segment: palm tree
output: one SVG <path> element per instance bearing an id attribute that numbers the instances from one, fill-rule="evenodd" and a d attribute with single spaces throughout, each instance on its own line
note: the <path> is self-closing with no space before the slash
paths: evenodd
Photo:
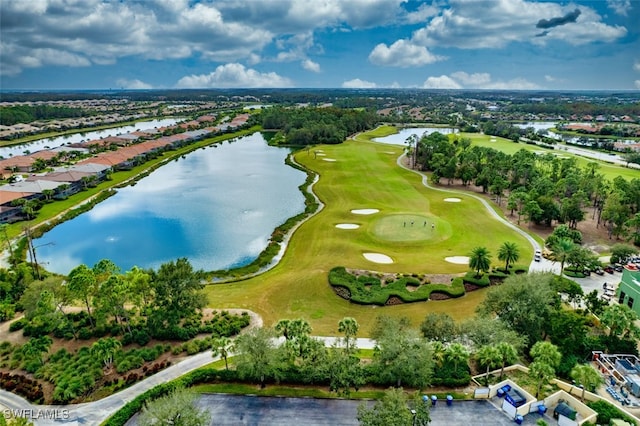
<path id="1" fill-rule="evenodd" d="M 504 261 L 505 261 L 505 273 L 508 273 L 509 264 L 516 262 L 519 258 L 519 249 L 516 243 L 510 242 L 504 242 L 500 247 L 498 253 L 498 259 Z"/>
<path id="2" fill-rule="evenodd" d="M 501 367 L 500 380 L 502 380 L 505 366 L 506 364 L 510 364 L 518 360 L 518 356 L 517 349 L 511 344 L 507 342 L 500 342 L 496 346 L 501 356 Z"/>
<path id="3" fill-rule="evenodd" d="M 95 356 L 101 359 L 105 365 L 107 369 L 111 368 L 113 363 L 113 359 L 117 352 L 121 347 L 122 345 L 120 341 L 113 337 L 107 337 L 109 338 L 104 338 L 97 341 L 91 346 L 91 353 Z"/>
<path id="4" fill-rule="evenodd" d="M 350 348 L 350 342 L 351 338 L 355 338 L 356 335 L 359 329 L 359 325 L 355 319 L 351 317 L 345 317 L 339 321 L 338 330 L 340 333 L 344 333 L 345 337 L 344 337 L 346 352 L 349 352 Z"/>
<path id="5" fill-rule="evenodd" d="M 432 357 L 433 361 L 436 366 L 441 367 L 445 356 L 446 349 L 441 341 L 433 341 L 431 344 L 433 352 Z"/>
<path id="6" fill-rule="evenodd" d="M 485 383 L 488 386 L 489 374 L 490 369 L 499 365 L 500 365 L 502 358 L 501 354 L 497 347 L 492 345 L 485 345 L 480 348 L 476 354 L 476 358 L 479 364 L 486 366 Z"/>
<path id="7" fill-rule="evenodd" d="M 41 365 L 45 365 L 42 356 L 43 354 L 48 352 L 51 345 L 53 341 L 50 337 L 45 335 L 36 338 L 32 338 L 26 343 L 22 347 L 22 352 L 25 357 L 33 358 L 37 358 Z"/>
<path id="8" fill-rule="evenodd" d="M 562 355 L 557 346 L 549 342 L 544 341 L 540 341 L 533 345 L 530 351 L 530 354 L 534 361 L 543 362 L 548 365 L 555 369 L 559 366 L 562 358 Z"/>
<path id="9" fill-rule="evenodd" d="M 449 361 L 454 363 L 454 372 L 457 372 L 457 368 L 459 363 L 466 363 L 469 357 L 469 353 L 463 345 L 459 343 L 454 343 L 445 349 L 444 357 Z"/>
<path id="10" fill-rule="evenodd" d="M 584 401 L 584 396 L 586 388 L 592 390 L 603 384 L 604 380 L 598 371 L 588 364 L 577 364 L 571 371 L 570 375 L 582 389 L 581 400 Z"/>
<path id="11" fill-rule="evenodd" d="M 535 361 L 530 364 L 529 369 L 529 374 L 532 378 L 536 380 L 537 384 L 535 397 L 538 398 L 540 393 L 541 388 L 544 383 L 546 383 L 555 376 L 555 371 L 553 367 L 542 361 Z"/>
<path id="12" fill-rule="evenodd" d="M 212 356 L 214 357 L 218 356 L 218 355 L 222 357 L 225 363 L 225 369 L 228 370 L 228 357 L 230 353 L 235 349 L 230 338 L 226 337 L 221 337 L 213 339 L 212 346 Z"/>
<path id="13" fill-rule="evenodd" d="M 476 247 L 471 251 L 469 263 L 470 267 L 476 270 L 476 277 L 481 276 L 480 272 L 487 272 L 490 268 L 490 262 L 491 256 L 487 248 L 483 247 Z"/>
<path id="14" fill-rule="evenodd" d="M 561 268 L 560 275 L 564 274 L 563 273 L 565 263 L 571 252 L 571 251 L 575 249 L 575 243 L 571 239 L 567 238 L 561 238 L 551 247 L 552 255 L 552 259 L 557 262 L 561 262 Z"/>

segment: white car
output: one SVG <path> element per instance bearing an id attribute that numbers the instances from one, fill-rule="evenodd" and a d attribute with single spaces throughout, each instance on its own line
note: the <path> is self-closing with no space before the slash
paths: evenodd
<path id="1" fill-rule="evenodd" d="M 541 250 L 535 250 L 534 259 L 537 263 L 538 262 L 541 260 L 542 256 Z"/>

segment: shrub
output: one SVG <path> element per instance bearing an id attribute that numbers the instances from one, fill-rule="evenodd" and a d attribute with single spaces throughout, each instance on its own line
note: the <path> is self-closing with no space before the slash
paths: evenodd
<path id="1" fill-rule="evenodd" d="M 12 332 L 18 331 L 22 329 L 27 325 L 28 321 L 23 317 L 11 323 L 9 327 L 9 331 Z"/>

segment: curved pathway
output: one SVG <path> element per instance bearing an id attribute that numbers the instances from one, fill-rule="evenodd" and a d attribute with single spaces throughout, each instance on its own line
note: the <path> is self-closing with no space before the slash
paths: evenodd
<path id="1" fill-rule="evenodd" d="M 402 154 L 397 160 L 397 165 L 421 176 L 423 185 L 432 190 L 453 194 L 461 195 L 474 198 L 482 203 L 490 215 L 518 233 L 527 239 L 535 250 L 541 250 L 541 245 L 528 233 L 524 231 L 498 214 L 484 198 L 474 194 L 458 190 L 454 190 L 434 187 L 429 184 L 427 176 L 421 172 L 412 169 L 406 166 L 403 161 L 406 157 L 406 154 Z"/>
<path id="2" fill-rule="evenodd" d="M 142 393 L 159 385 L 168 382 L 220 359 L 219 355 L 214 358 L 210 350 L 189 357 L 123 390 L 97 401 L 79 404 L 61 405 L 36 405 L 19 396 L 4 390 L 0 390 L 0 407 L 5 415 L 11 412 L 19 413 L 23 416 L 31 417 L 36 426 L 69 425 L 73 426 L 86 425 L 99 425 L 110 416 Z M 357 338 L 357 348 L 366 349 L 374 349 L 375 341 L 364 338 Z M 334 337 L 313 336 L 322 341 L 328 347 L 340 343 L 340 338 Z M 259 318 L 257 314 L 251 313 L 253 318 Z"/>

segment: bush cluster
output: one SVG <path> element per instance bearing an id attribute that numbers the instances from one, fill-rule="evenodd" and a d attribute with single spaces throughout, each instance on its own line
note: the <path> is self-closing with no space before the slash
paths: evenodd
<path id="1" fill-rule="evenodd" d="M 0 387 L 10 392 L 12 392 L 22 396 L 31 402 L 42 403 L 44 398 L 42 385 L 35 380 L 30 379 L 25 376 L 17 374 L 12 374 L 4 372 L 5 373 L 0 373 Z"/>

